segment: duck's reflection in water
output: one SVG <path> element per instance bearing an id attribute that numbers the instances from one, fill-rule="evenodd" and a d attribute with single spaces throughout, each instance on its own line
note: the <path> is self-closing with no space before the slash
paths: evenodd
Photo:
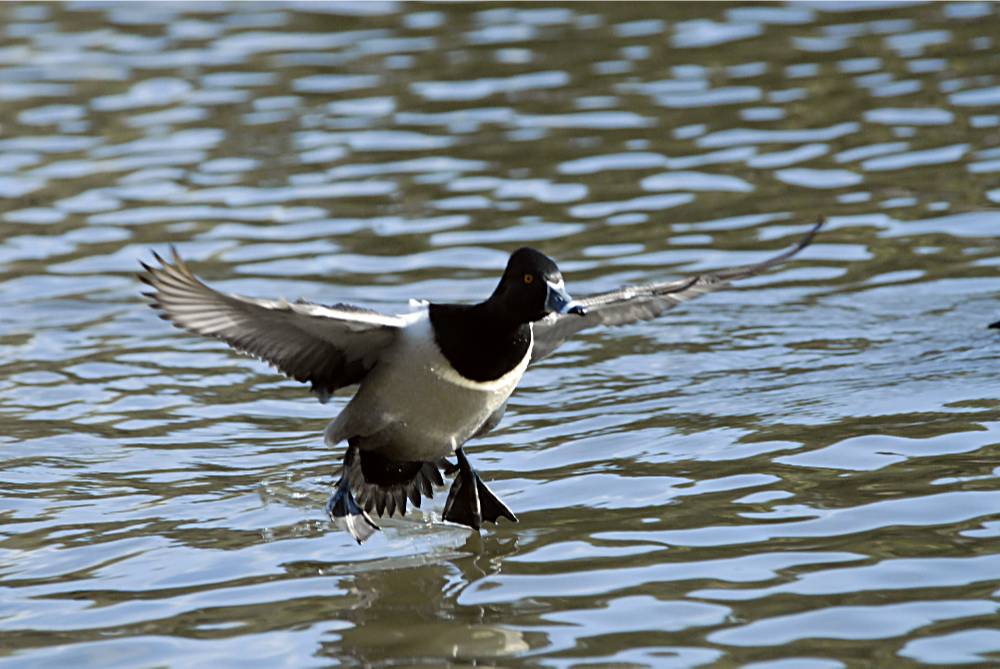
<path id="1" fill-rule="evenodd" d="M 393 662 L 430 663 L 444 657 L 476 661 L 514 656 L 548 644 L 545 634 L 521 631 L 503 624 L 504 612 L 489 606 L 459 604 L 459 598 L 464 590 L 482 578 L 499 574 L 506 557 L 518 553 L 518 541 L 515 535 L 481 535 L 471 532 L 463 545 L 447 555 L 417 556 L 381 561 L 347 577 L 340 585 L 352 593 L 355 606 L 344 612 L 344 619 L 352 626 L 332 634 L 320 644 L 317 654 L 335 659 L 348 665 L 369 666 L 391 658 Z"/>

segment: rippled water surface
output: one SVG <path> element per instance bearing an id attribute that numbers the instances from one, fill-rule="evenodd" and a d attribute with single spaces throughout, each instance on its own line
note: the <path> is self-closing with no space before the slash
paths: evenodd
<path id="1" fill-rule="evenodd" d="M 807 668 L 1000 662 L 1000 409 L 997 366 L 1000 334 L 985 325 L 1000 318 L 1000 6 L 986 3 L 757 5 L 541 4 L 518 5 L 274 4 L 0 4 L 0 656 L 4 667 L 277 666 L 769 666 Z M 322 428 L 346 400 L 324 406 L 265 366 L 160 322 L 138 296 L 137 261 L 174 243 L 207 281 L 235 292 L 405 310 L 409 298 L 473 301 L 489 294 L 510 250 L 529 243 L 558 259 L 576 295 L 753 261 L 790 244 L 820 214 L 830 221 L 814 245 L 781 269 L 693 302 L 652 323 L 583 334 L 526 375 L 500 428 L 469 448 L 475 464 L 522 520 L 475 533 L 439 522 L 444 495 L 358 548 L 322 511 L 339 454 L 322 445 Z"/>

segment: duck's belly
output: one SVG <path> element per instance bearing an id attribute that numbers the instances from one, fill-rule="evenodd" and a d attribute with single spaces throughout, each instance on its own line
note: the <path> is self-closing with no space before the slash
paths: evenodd
<path id="1" fill-rule="evenodd" d="M 396 460 L 432 460 L 449 455 L 475 434 L 491 415 L 503 406 L 522 376 L 530 358 L 530 348 L 519 365 L 498 380 L 477 383 L 460 376 L 450 365 L 434 344 L 429 322 L 419 322 L 407 329 L 398 346 L 363 380 L 358 392 L 327 432 L 328 441 L 360 437 L 360 448 L 377 450 L 386 457 Z"/>
<path id="2" fill-rule="evenodd" d="M 419 374 L 405 374 L 392 379 L 394 388 L 389 391 L 387 385 L 373 384 L 358 395 L 358 400 L 364 402 L 365 409 L 374 413 L 374 428 L 362 442 L 362 448 L 373 448 L 389 458 L 397 460 L 432 460 L 449 455 L 475 434 L 492 413 L 502 406 L 513 390 L 513 386 L 486 392 L 460 387 L 440 381 L 428 381 Z"/>

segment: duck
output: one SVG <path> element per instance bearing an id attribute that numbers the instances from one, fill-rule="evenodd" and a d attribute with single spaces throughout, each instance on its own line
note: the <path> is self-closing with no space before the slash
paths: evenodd
<path id="1" fill-rule="evenodd" d="M 531 365 L 551 355 L 562 343 L 580 331 L 599 326 L 619 326 L 651 319 L 684 302 L 777 267 L 809 245 L 823 224 L 822 218 L 790 248 L 758 263 L 666 281 L 624 287 L 574 300 L 556 263 L 539 250 L 524 246 L 511 253 L 494 291 L 483 301 L 473 304 L 424 302 L 407 314 L 392 315 L 350 304 L 261 299 L 216 291 L 196 276 L 172 245 L 169 260 L 152 250 L 153 264 L 142 261 L 138 279 L 151 289 L 142 293 L 160 317 L 191 333 L 221 340 L 237 352 L 259 359 L 291 379 L 309 384 L 311 392 L 324 404 L 340 389 L 355 388 L 352 397 L 323 432 L 327 447 L 346 446 L 326 508 L 327 515 L 361 544 L 381 528 L 373 517 L 405 516 L 409 502 L 414 508 L 445 484 L 443 476 L 454 476 L 442 513 L 443 520 L 479 530 L 484 522 L 518 521 L 517 516 L 484 482 L 465 454 L 465 443 L 492 431 L 501 421 L 512 393 Z"/>

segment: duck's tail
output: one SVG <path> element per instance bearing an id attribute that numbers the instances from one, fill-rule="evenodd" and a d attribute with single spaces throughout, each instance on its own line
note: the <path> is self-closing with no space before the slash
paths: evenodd
<path id="1" fill-rule="evenodd" d="M 380 516 L 406 515 L 408 501 L 415 507 L 419 508 L 423 497 L 432 498 L 434 487 L 445 485 L 440 470 L 445 462 L 403 461 L 390 460 L 374 451 L 364 451 L 359 449 L 357 458 L 347 465 L 346 475 L 349 486 L 361 507 Z"/>

